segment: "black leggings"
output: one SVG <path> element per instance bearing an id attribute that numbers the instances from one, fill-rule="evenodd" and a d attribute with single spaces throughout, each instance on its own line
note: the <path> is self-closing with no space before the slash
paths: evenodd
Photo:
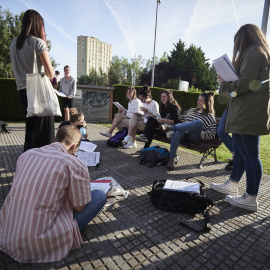
<path id="1" fill-rule="evenodd" d="M 144 134 L 145 134 L 148 140 L 147 144 L 146 142 L 144 148 L 146 148 L 150 146 L 154 137 L 155 129 L 159 127 L 159 122 L 158 124 L 157 120 L 152 117 L 150 117 L 147 122 L 144 130 Z"/>
<path id="2" fill-rule="evenodd" d="M 49 116 L 41 117 L 34 116 L 32 117 L 26 117 L 26 127 L 25 139 L 24 148 L 24 152 L 32 148 L 36 148 L 41 147 L 45 145 L 47 145 L 53 142 L 55 137 L 54 136 L 54 118 L 53 116 Z M 27 100 L 26 89 L 23 89 L 18 91 L 20 102 L 24 112 L 25 116 L 26 116 L 27 112 L 27 107 L 28 105 Z"/>

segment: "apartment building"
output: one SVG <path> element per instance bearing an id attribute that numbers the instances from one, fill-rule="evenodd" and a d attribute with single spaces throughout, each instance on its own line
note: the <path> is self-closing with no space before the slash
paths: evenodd
<path id="1" fill-rule="evenodd" d="M 88 75 L 92 68 L 93 68 L 99 72 L 100 68 L 102 68 L 103 72 L 107 73 L 112 59 L 112 45 L 107 43 L 103 42 L 96 38 L 87 36 L 78 36 L 77 39 L 77 77 L 80 77 L 82 75 Z"/>

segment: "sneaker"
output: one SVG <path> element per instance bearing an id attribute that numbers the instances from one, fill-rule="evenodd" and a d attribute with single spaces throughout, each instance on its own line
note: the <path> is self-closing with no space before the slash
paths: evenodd
<path id="1" fill-rule="evenodd" d="M 211 183 L 210 186 L 212 189 L 216 191 L 224 194 L 233 195 L 238 195 L 238 183 L 236 182 L 231 181 L 229 177 L 228 177 L 226 181 L 223 183 L 219 184 L 215 183 Z"/>
<path id="2" fill-rule="evenodd" d="M 134 142 L 130 142 L 124 146 L 123 147 L 127 149 L 136 148 L 137 148 L 137 144 L 135 140 Z"/>
<path id="3" fill-rule="evenodd" d="M 170 158 L 167 164 L 167 169 L 170 170 L 174 170 L 176 168 L 175 163 L 175 159 L 174 158 Z"/>
<path id="4" fill-rule="evenodd" d="M 173 137 L 174 131 L 168 131 L 166 134 L 167 138 L 170 139 Z"/>
<path id="5" fill-rule="evenodd" d="M 111 132 L 110 134 L 109 131 L 104 131 L 106 132 L 100 132 L 100 134 L 106 137 L 111 138 L 112 136 Z"/>
<path id="6" fill-rule="evenodd" d="M 124 140 L 121 142 L 124 144 L 128 144 L 128 143 L 133 141 L 133 140 L 132 136 L 128 135 L 126 136 L 125 136 Z"/>
<path id="7" fill-rule="evenodd" d="M 232 205 L 237 207 L 252 211 L 257 211 L 258 206 L 257 197 L 258 196 L 251 196 L 246 193 L 248 192 L 246 192 L 241 196 L 233 196 L 227 195 L 225 198 L 226 201 Z"/>
<path id="8" fill-rule="evenodd" d="M 148 141 L 147 137 L 143 134 L 142 134 L 138 136 L 136 136 L 136 140 L 143 142 L 148 142 Z"/>
<path id="9" fill-rule="evenodd" d="M 162 132 L 166 133 L 170 131 L 171 131 L 171 125 L 165 124 L 163 124 L 159 126 L 159 128 Z"/>
<path id="10" fill-rule="evenodd" d="M 231 171 L 233 167 L 233 160 L 231 160 L 224 169 L 228 171 Z"/>

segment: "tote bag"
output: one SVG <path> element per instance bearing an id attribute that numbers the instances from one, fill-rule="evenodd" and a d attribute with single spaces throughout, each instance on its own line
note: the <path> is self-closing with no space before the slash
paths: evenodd
<path id="1" fill-rule="evenodd" d="M 27 113 L 26 117 L 39 116 L 39 117 L 48 116 L 62 116 L 57 96 L 49 79 L 45 74 L 39 74 L 38 71 L 37 63 L 35 46 L 36 42 L 36 39 L 34 39 L 34 51 L 33 70 L 33 74 L 26 74 L 26 84 L 27 98 L 28 104 Z"/>

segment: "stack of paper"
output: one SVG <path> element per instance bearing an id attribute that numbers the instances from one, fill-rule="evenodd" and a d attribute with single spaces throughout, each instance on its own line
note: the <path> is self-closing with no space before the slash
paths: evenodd
<path id="1" fill-rule="evenodd" d="M 218 73 L 224 81 L 235 81 L 239 79 L 238 75 L 230 61 L 226 53 L 224 55 L 214 60 L 213 61 L 213 65 Z"/>
<path id="2" fill-rule="evenodd" d="M 166 180 L 165 184 L 163 188 L 165 190 L 170 190 L 182 192 L 195 193 L 200 193 L 200 184 L 198 183 L 193 183 L 180 181 Z"/>
<path id="3" fill-rule="evenodd" d="M 94 190 L 102 190 L 106 193 L 108 192 L 111 187 L 111 180 L 98 180 L 94 181 L 90 181 L 91 188 L 92 192 Z"/>
<path id="4" fill-rule="evenodd" d="M 98 146 L 90 142 L 85 141 L 81 141 L 81 143 L 79 149 L 77 153 L 77 157 L 88 166 L 95 166 L 99 163 L 100 159 L 100 152 L 93 152 L 96 148 Z"/>

